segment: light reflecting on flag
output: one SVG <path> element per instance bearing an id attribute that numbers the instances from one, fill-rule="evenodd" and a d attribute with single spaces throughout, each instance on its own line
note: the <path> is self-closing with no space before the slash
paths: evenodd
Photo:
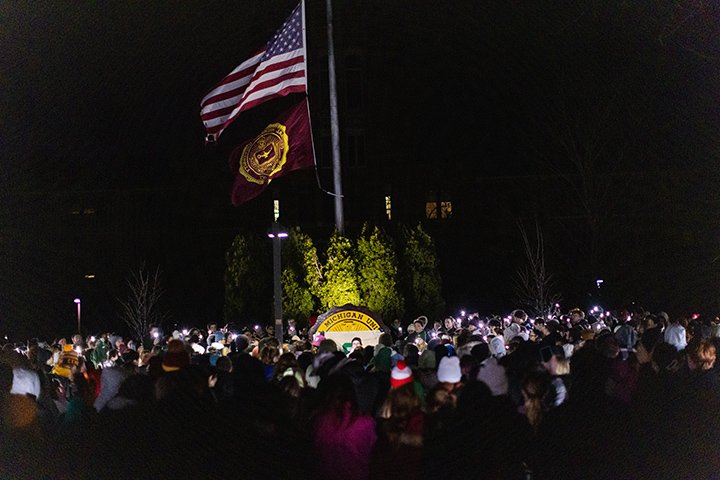
<path id="1" fill-rule="evenodd" d="M 302 2 L 294 10 L 262 51 L 253 56 L 237 67 L 228 75 L 201 101 L 201 117 L 206 128 L 209 139 L 214 140 L 235 120 L 240 113 L 271 99 L 293 93 L 306 91 L 306 60 L 303 30 L 304 25 Z"/>

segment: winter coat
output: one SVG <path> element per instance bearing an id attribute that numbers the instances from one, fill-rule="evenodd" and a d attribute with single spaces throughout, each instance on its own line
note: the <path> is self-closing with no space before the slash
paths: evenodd
<path id="1" fill-rule="evenodd" d="M 371 454 L 377 439 L 374 419 L 367 415 L 352 416 L 348 406 L 339 417 L 336 412 L 329 411 L 321 415 L 316 421 L 314 433 L 314 443 L 315 449 L 318 453 L 318 477 L 322 479 L 365 480 L 369 478 Z"/>

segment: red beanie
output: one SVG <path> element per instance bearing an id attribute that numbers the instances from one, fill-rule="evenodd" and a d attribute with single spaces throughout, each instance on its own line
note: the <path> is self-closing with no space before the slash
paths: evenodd
<path id="1" fill-rule="evenodd" d="M 406 364 L 403 360 L 399 360 L 394 368 L 392 369 L 390 382 L 391 384 L 391 388 L 397 388 L 401 386 L 413 382 L 413 375 L 412 371 Z"/>

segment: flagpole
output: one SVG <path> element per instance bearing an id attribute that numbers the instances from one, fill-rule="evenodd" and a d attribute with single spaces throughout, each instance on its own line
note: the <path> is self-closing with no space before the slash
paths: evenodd
<path id="1" fill-rule="evenodd" d="M 334 49 L 332 15 L 332 0 L 326 0 L 327 33 L 328 41 L 328 67 L 331 134 L 333 168 L 334 198 L 335 204 L 335 222 L 337 231 L 341 234 L 344 233 L 344 222 L 341 169 L 340 156 L 339 125 L 338 119 L 336 82 Z"/>

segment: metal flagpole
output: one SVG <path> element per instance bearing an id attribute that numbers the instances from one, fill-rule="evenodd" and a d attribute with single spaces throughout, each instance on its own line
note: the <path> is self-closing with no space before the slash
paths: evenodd
<path id="1" fill-rule="evenodd" d="M 339 126 L 338 117 L 334 50 L 332 17 L 332 0 L 326 0 L 327 31 L 328 41 L 328 66 L 331 133 L 333 168 L 334 193 L 335 207 L 335 222 L 337 231 L 341 234 L 344 233 L 344 222 L 341 169 L 340 158 Z"/>

